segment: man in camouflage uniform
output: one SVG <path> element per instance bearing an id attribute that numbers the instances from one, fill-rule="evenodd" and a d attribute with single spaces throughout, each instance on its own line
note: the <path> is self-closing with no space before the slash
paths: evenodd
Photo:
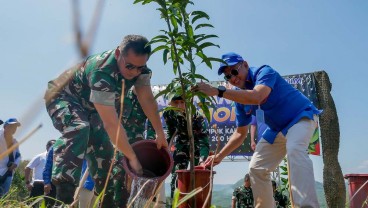
<path id="1" fill-rule="evenodd" d="M 249 174 L 246 174 L 244 178 L 244 184 L 241 186 L 236 188 L 233 193 L 232 200 L 232 208 L 253 208 L 254 206 L 254 202 L 253 195 L 251 187 Z"/>
<path id="2" fill-rule="evenodd" d="M 79 64 L 61 75 L 56 79 L 49 82 L 49 87 L 45 95 L 47 111 L 52 120 L 54 127 L 60 131 L 62 135 L 56 142 L 54 146 L 54 164 L 52 180 L 56 187 L 58 199 L 68 204 L 72 202 L 75 189 L 79 182 L 81 173 L 82 161 L 86 157 L 89 169 L 96 185 L 96 192 L 100 193 L 104 186 L 113 155 L 113 143 L 128 159 L 130 165 L 137 174 L 142 174 L 142 168 L 133 150 L 129 144 L 126 133 L 118 118 L 116 103 L 120 100 L 123 80 L 125 81 L 125 93 L 134 85 L 142 107 L 152 123 L 157 135 L 157 148 L 168 147 L 165 137 L 159 115 L 157 111 L 158 108 L 153 96 L 150 85 L 150 76 L 151 72 L 146 66 L 151 50 L 150 46 L 145 47 L 148 41 L 145 37 L 135 35 L 127 35 L 116 49 L 88 57 L 83 63 Z M 113 192 L 112 181 L 106 191 L 103 207 L 113 207 Z"/>
<path id="3" fill-rule="evenodd" d="M 277 186 L 275 181 L 273 179 L 272 181 L 272 185 L 274 196 L 276 207 L 277 208 L 286 208 L 288 204 L 288 200 L 287 196 L 286 196 L 281 192 L 277 190 Z"/>
<path id="4" fill-rule="evenodd" d="M 164 111 L 163 116 L 167 127 L 168 133 L 168 139 L 175 139 L 175 148 L 173 156 L 174 162 L 174 167 L 172 171 L 171 188 L 171 198 L 173 198 L 173 194 L 176 187 L 177 175 L 176 170 L 187 169 L 190 159 L 190 142 L 188 134 L 186 118 L 184 112 L 185 107 L 185 103 L 181 96 L 176 96 L 178 97 L 173 97 L 170 103 L 171 106 L 182 109 L 180 111 L 172 110 Z M 194 134 L 195 164 L 193 165 L 197 165 L 201 162 L 205 161 L 209 154 L 209 140 L 207 126 L 204 117 L 197 112 L 193 116 L 192 120 L 193 134 Z M 176 138 L 172 138 L 175 132 L 176 130 L 177 132 Z"/>

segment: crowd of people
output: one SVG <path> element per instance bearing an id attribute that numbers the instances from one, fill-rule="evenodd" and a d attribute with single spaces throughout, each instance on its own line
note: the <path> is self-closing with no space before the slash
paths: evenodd
<path id="1" fill-rule="evenodd" d="M 172 98 L 169 103 L 176 109 L 165 111 L 163 115 L 167 128 L 168 136 L 164 131 L 150 84 L 152 72 L 147 65 L 151 49 L 146 38 L 139 35 L 127 35 L 117 48 L 91 56 L 55 79 L 49 82 L 45 97 L 47 111 L 55 128 L 60 132 L 61 136 L 55 140 L 50 140 L 46 146 L 47 151 L 35 156 L 25 169 L 25 181 L 31 197 L 43 195 L 56 199 L 65 204 L 72 204 L 75 199 L 74 194 L 84 173 L 82 170 L 83 164 L 90 177 L 88 181 L 93 183 L 85 186 L 87 192 L 96 195 L 102 193 L 106 180 L 110 181 L 104 193 L 103 207 L 125 207 L 129 196 L 129 192 L 125 183 L 125 172 L 121 165 L 122 158 L 126 157 L 132 170 L 139 175 L 143 173 L 142 166 L 131 146 L 134 142 L 144 139 L 155 139 L 158 149 L 167 148 L 175 134 L 175 145 L 169 149 L 173 151 L 174 163 L 171 184 L 171 198 L 177 183 L 176 170 L 187 169 L 189 162 L 189 137 L 187 131 L 185 112 L 185 102 L 180 94 Z M 209 156 L 209 145 L 207 125 L 204 117 L 197 111 L 193 116 L 193 130 L 195 143 L 195 165 L 201 165 L 208 167 L 212 164 L 217 165 L 228 155 L 243 143 L 248 133 L 248 125 L 251 125 L 251 146 L 254 151 L 249 167 L 249 172 L 244 179 L 244 185 L 234 191 L 232 205 L 239 207 L 283 207 L 283 203 L 272 184 L 270 174 L 280 163 L 287 154 L 288 159 L 290 191 L 292 196 L 290 200 L 294 207 L 319 207 L 314 186 L 313 167 L 307 151 L 309 142 L 315 128 L 317 116 L 321 113 L 305 96 L 285 81 L 278 72 L 269 66 L 252 67 L 238 54 L 231 52 L 223 55 L 218 74 L 224 74 L 224 79 L 232 85 L 234 89 L 227 89 L 223 86 L 215 87 L 203 82 L 198 83 L 190 89 L 196 92 L 201 92 L 209 96 L 218 96 L 235 102 L 236 114 L 236 128 L 229 141 L 217 154 Z M 18 148 L 0 161 L 0 196 L 6 194 L 9 189 L 13 171 L 18 166 L 21 157 Z M 13 135 L 20 124 L 16 119 L 12 118 L 4 122 L 4 126 L 0 131 L 0 152 L 4 152 L 16 142 Z M 107 178 L 109 168 L 113 160 L 114 145 L 119 150 L 112 174 Z M 256 131 L 252 126 L 258 128 L 257 139 L 254 135 Z M 125 105 L 120 112 L 121 99 Z M 47 206 L 54 206 L 51 201 Z"/>

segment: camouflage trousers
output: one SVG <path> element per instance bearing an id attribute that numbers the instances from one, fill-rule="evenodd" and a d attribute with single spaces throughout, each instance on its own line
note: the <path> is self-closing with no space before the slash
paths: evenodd
<path id="1" fill-rule="evenodd" d="M 121 152 L 118 152 L 115 158 L 115 162 L 113 166 L 113 172 L 112 170 L 113 175 L 114 193 L 114 198 L 115 206 L 121 208 L 125 208 L 127 205 L 128 200 L 130 196 L 130 191 L 127 186 L 128 184 L 128 179 L 122 164 L 123 164 L 123 160 L 124 156 Z M 129 138 L 129 143 L 131 144 L 137 141 L 144 139 L 141 137 L 137 138 Z M 128 129 L 126 134 L 132 136 L 132 133 L 134 136 L 134 132 L 130 132 Z"/>
<path id="2" fill-rule="evenodd" d="M 62 136 L 56 140 L 54 147 L 54 162 L 52 176 L 52 180 L 55 185 L 66 183 L 73 184 L 78 187 L 81 176 L 81 169 L 84 157 L 87 160 L 90 173 L 94 180 L 96 193 L 100 193 L 103 189 L 112 159 L 114 149 L 106 132 L 103 127 L 102 122 L 97 112 L 92 113 L 84 108 L 81 104 L 70 98 L 61 96 L 55 99 L 47 106 L 47 110 L 55 128 L 61 132 Z M 113 196 L 113 191 L 112 177 L 110 177 L 110 181 L 106 191 L 104 202 L 111 203 Z"/>
<path id="3" fill-rule="evenodd" d="M 122 153 L 118 151 L 114 165 L 112 173 L 113 173 L 114 194 L 114 199 L 115 207 L 124 208 L 127 206 L 128 198 L 129 200 L 130 193 L 128 190 L 127 184 L 127 180 L 124 168 L 123 169 L 122 162 L 124 157 Z"/>

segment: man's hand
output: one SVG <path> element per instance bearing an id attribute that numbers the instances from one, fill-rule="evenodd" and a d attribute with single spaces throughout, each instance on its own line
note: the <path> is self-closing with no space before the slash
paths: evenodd
<path id="1" fill-rule="evenodd" d="M 47 184 L 45 185 L 44 186 L 44 191 L 45 195 L 49 194 L 52 189 L 51 184 Z"/>
<path id="2" fill-rule="evenodd" d="M 160 135 L 157 135 L 156 138 L 157 148 L 160 149 L 163 147 L 163 148 L 167 148 L 168 146 L 168 144 L 164 134 Z"/>
<path id="3" fill-rule="evenodd" d="M 26 183 L 26 187 L 28 191 L 31 191 L 33 187 L 32 184 L 28 183 L 27 185 Z"/>
<path id="4" fill-rule="evenodd" d="M 207 167 L 211 167 L 212 163 L 213 160 L 213 166 L 215 166 L 221 163 L 222 159 L 219 156 L 219 154 L 215 155 L 212 155 L 208 157 L 204 163 L 204 166 Z"/>
<path id="5" fill-rule="evenodd" d="M 214 96 L 218 95 L 218 91 L 217 88 L 213 87 L 212 86 L 201 81 L 201 82 L 191 88 L 191 91 L 198 92 L 198 91 L 204 93 L 209 96 Z"/>
<path id="6" fill-rule="evenodd" d="M 17 166 L 14 162 L 12 165 L 7 168 L 11 171 L 12 171 L 16 169 Z"/>
<path id="7" fill-rule="evenodd" d="M 255 151 L 256 145 L 256 144 L 253 140 L 251 143 L 251 148 L 254 152 Z"/>
<path id="8" fill-rule="evenodd" d="M 140 163 L 137 158 L 138 157 L 133 157 L 135 158 L 129 159 L 129 163 L 134 172 L 138 175 L 143 175 L 143 169 Z"/>

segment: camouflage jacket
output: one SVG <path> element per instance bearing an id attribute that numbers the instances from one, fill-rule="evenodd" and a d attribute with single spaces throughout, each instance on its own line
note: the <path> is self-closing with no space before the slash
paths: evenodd
<path id="1" fill-rule="evenodd" d="M 45 95 L 46 102 L 58 96 L 63 96 L 73 101 L 81 104 L 86 110 L 95 111 L 94 103 L 111 106 L 116 106 L 116 103 L 120 101 L 122 87 L 120 86 L 123 79 L 125 80 L 125 94 L 133 85 L 137 86 L 150 85 L 150 80 L 151 70 L 148 69 L 142 72 L 139 76 L 129 80 L 125 79 L 120 72 L 114 54 L 114 50 L 110 50 L 102 53 L 90 56 L 82 63 L 75 66 L 63 73 L 56 79 L 49 82 L 47 91 Z"/>
<path id="2" fill-rule="evenodd" d="M 237 208 L 253 208 L 254 206 L 254 202 L 252 190 L 249 186 L 248 188 L 243 185 L 234 190 L 233 194 L 233 198 L 237 199 L 236 200 Z"/>
<path id="3" fill-rule="evenodd" d="M 177 129 L 176 144 L 177 148 L 183 145 L 190 145 L 187 128 L 186 118 L 184 114 L 178 111 L 172 110 L 168 110 L 163 113 L 163 115 L 166 125 L 168 131 L 168 135 L 167 139 L 169 144 L 171 138 Z M 203 116 L 197 112 L 193 115 L 192 122 L 193 132 L 194 136 L 194 140 L 197 145 L 199 144 L 200 148 L 205 147 L 209 147 L 209 138 L 208 134 L 207 125 Z"/>
<path id="4" fill-rule="evenodd" d="M 137 96 L 132 92 L 134 91 L 130 89 L 127 93 L 124 98 L 124 104 L 122 118 L 122 123 L 129 139 L 129 141 L 134 140 L 140 140 L 144 139 L 145 125 L 147 118 L 139 102 Z"/>

